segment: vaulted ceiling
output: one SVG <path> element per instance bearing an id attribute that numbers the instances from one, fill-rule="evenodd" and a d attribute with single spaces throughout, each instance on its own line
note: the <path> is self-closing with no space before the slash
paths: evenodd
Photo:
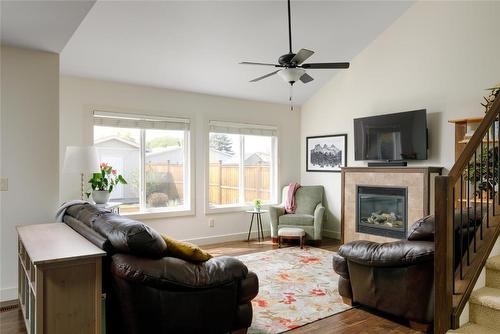
<path id="1" fill-rule="evenodd" d="M 288 103 L 289 86 L 277 75 L 256 83 L 248 83 L 252 79 L 272 71 L 274 67 L 247 66 L 239 65 L 239 61 L 276 62 L 278 57 L 288 52 L 287 20 L 286 1 L 97 1 L 90 10 L 61 52 L 61 72 L 65 74 L 130 83 L 140 84 L 219 95 L 283 103 Z M 307 61 L 313 62 L 349 61 L 362 50 L 403 13 L 413 3 L 400 1 L 306 1 L 292 0 L 292 30 L 294 51 L 303 48 L 314 50 L 315 54 Z M 307 70 L 315 80 L 307 84 L 297 83 L 293 92 L 295 103 L 300 105 L 340 70 Z M 59 2 L 33 1 L 40 3 L 50 3 L 50 8 Z M 75 3 L 89 3 L 84 1 L 68 1 Z"/>

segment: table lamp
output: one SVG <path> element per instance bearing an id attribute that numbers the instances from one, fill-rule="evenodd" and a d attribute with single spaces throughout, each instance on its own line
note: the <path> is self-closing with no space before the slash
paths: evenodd
<path id="1" fill-rule="evenodd" d="M 99 171 L 99 163 L 97 151 L 94 146 L 67 146 L 65 154 L 63 169 L 63 173 L 79 173 L 81 180 L 81 189 L 80 187 L 81 195 L 81 199 L 84 200 L 84 175 L 87 173 L 93 173 Z"/>

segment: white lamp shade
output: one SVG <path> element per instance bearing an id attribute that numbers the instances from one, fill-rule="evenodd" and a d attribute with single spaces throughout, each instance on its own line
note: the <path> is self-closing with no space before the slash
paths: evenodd
<path id="1" fill-rule="evenodd" d="M 64 173 L 84 173 L 98 172 L 100 168 L 99 167 L 99 162 L 97 150 L 94 146 L 68 146 L 66 149 L 63 170 Z"/>
<path id="2" fill-rule="evenodd" d="M 300 78 L 305 72 L 306 71 L 300 68 L 286 68 L 282 70 L 277 73 L 287 82 L 292 83 L 298 81 Z"/>

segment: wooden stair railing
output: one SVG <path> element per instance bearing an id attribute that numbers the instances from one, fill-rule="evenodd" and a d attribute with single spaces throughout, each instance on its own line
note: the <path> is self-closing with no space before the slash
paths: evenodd
<path id="1" fill-rule="evenodd" d="M 434 333 L 442 334 L 459 326 L 459 319 L 491 250 L 500 232 L 500 195 L 499 191 L 500 171 L 500 135 L 498 127 L 498 118 L 500 111 L 500 96 L 494 102 L 447 176 L 437 176 L 435 183 L 435 257 L 434 270 L 435 290 L 434 313 Z"/>

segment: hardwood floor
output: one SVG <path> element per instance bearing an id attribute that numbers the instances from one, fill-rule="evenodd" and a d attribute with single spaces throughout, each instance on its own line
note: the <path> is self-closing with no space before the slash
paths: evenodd
<path id="1" fill-rule="evenodd" d="M 382 316 L 374 311 L 361 308 L 354 308 L 344 312 L 325 318 L 286 333 L 297 334 L 313 333 L 316 334 L 334 334 L 338 333 L 347 334 L 383 334 L 413 334 L 420 333 L 406 326 L 402 322 L 397 319 L 392 319 L 386 316 Z M 215 256 L 220 256 L 224 255 L 233 256 L 241 255 L 269 250 L 277 248 L 277 246 L 272 244 L 271 239 L 260 243 L 252 240 L 250 242 L 244 241 L 229 242 L 205 246 L 203 248 Z M 20 309 L 18 308 L 0 313 L 0 333 L 5 334 L 22 334 L 26 333 Z M 332 251 L 336 251 L 339 246 L 339 241 L 332 239 L 324 239 L 321 244 L 320 248 Z"/>

